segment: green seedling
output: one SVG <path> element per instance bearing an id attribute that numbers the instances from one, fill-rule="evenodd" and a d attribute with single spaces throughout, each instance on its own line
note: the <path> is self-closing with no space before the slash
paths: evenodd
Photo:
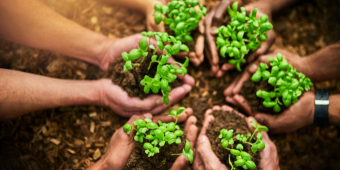
<path id="1" fill-rule="evenodd" d="M 264 63 L 260 63 L 258 69 L 252 76 L 251 81 L 257 82 L 261 80 L 266 81 L 275 88 L 273 91 L 268 92 L 264 90 L 259 90 L 256 92 L 256 96 L 264 99 L 263 106 L 267 108 L 272 108 L 276 113 L 281 111 L 280 105 L 284 105 L 288 107 L 293 104 L 298 102 L 298 97 L 300 97 L 304 91 L 308 91 L 313 84 L 310 79 L 306 77 L 303 73 L 297 72 L 297 70 L 293 68 L 283 56 L 281 53 L 277 53 L 277 58 L 268 57 L 271 66 L 271 72 L 267 70 L 270 68 Z"/>
<path id="2" fill-rule="evenodd" d="M 139 83 L 144 86 L 144 91 L 147 95 L 151 91 L 154 93 L 158 93 L 160 89 L 163 95 L 163 100 L 166 105 L 170 102 L 168 97 L 171 90 L 169 83 L 174 82 L 177 77 L 175 74 L 186 75 L 187 71 L 186 67 L 187 67 L 189 63 L 189 59 L 187 57 L 183 64 L 178 62 L 172 61 L 168 61 L 169 58 L 178 53 L 182 50 L 185 51 L 189 51 L 189 48 L 184 44 L 173 36 L 169 36 L 168 33 L 154 32 L 142 32 L 141 34 L 149 38 L 149 42 L 146 38 L 142 38 L 139 42 L 139 49 L 132 49 L 129 53 L 125 52 L 122 53 L 122 58 L 125 60 L 124 71 L 127 71 L 133 69 L 133 66 L 140 66 L 148 55 L 153 50 L 151 61 L 149 65 L 148 70 L 151 68 L 152 63 L 157 63 L 157 69 L 155 77 L 150 77 L 146 75 L 143 80 Z M 155 36 L 157 44 L 157 48 L 150 44 L 150 38 Z M 141 58 L 139 57 L 143 57 L 140 63 L 133 63 L 132 61 Z M 162 53 L 157 55 L 156 53 L 159 49 Z M 166 43 L 173 43 L 172 47 L 170 44 L 164 45 Z M 176 65 L 172 64 L 179 64 L 180 68 Z M 163 51 L 165 48 L 165 52 Z"/>
<path id="3" fill-rule="evenodd" d="M 182 112 L 187 108 L 183 107 L 180 107 L 176 110 L 170 111 L 170 116 L 175 118 L 175 122 L 165 123 L 158 121 L 158 124 L 154 123 L 151 119 L 145 118 L 147 119 L 138 119 L 132 123 L 137 126 L 136 128 L 129 124 L 124 124 L 123 129 L 129 136 L 133 129 L 136 131 L 134 138 L 135 141 L 142 143 L 144 142 L 143 146 L 148 157 L 151 157 L 160 152 L 160 148 L 167 143 L 170 145 L 174 143 L 179 144 L 182 142 L 180 138 L 184 133 L 177 124 L 177 122 Z M 191 150 L 191 146 L 190 142 L 186 139 L 186 143 L 182 153 L 178 154 L 171 154 L 174 155 L 183 155 L 188 158 L 192 164 L 193 158 L 193 151 Z M 164 163 L 167 160 L 163 160 Z"/>
<path id="4" fill-rule="evenodd" d="M 256 7 L 247 17 L 246 13 L 246 9 L 243 7 L 240 8 L 241 12 L 237 12 L 238 6 L 238 2 L 234 2 L 231 9 L 228 5 L 228 11 L 231 18 L 231 23 L 226 26 L 223 25 L 214 31 L 218 34 L 216 41 L 217 47 L 220 51 L 221 56 L 225 57 L 226 54 L 233 59 L 228 60 L 230 64 L 236 65 L 237 70 L 241 71 L 241 64 L 246 62 L 244 57 L 248 54 L 250 50 L 254 51 L 261 46 L 261 41 L 263 42 L 267 40 L 268 36 L 267 34 L 269 30 L 273 28 L 273 26 L 268 20 L 268 16 L 264 14 L 257 21 L 256 17 L 257 11 Z"/>
<path id="5" fill-rule="evenodd" d="M 234 129 L 226 130 L 228 129 L 222 129 L 220 132 L 219 138 L 221 139 L 221 143 L 223 148 L 227 149 L 230 153 L 228 157 L 230 166 L 231 166 L 231 170 L 236 170 L 238 166 L 244 169 L 255 169 L 256 167 L 255 163 L 251 160 L 252 156 L 243 150 L 244 148 L 242 144 L 247 145 L 245 144 L 251 145 L 251 149 L 253 153 L 255 153 L 259 151 L 261 151 L 265 148 L 265 144 L 262 139 L 262 135 L 261 133 L 262 131 L 267 132 L 268 128 L 265 126 L 258 126 L 256 122 L 255 121 L 251 121 L 252 124 L 255 129 L 253 133 L 251 134 L 250 132 L 245 135 L 241 134 L 237 134 L 236 136 L 233 136 Z M 237 161 L 234 161 L 234 165 L 230 159 L 230 154 L 236 156 Z M 234 147 L 234 143 L 237 141 L 241 142 Z M 256 137 L 254 136 L 256 133 Z"/>
<path id="6" fill-rule="evenodd" d="M 202 4 L 200 6 L 198 0 L 173 0 L 166 5 L 155 4 L 154 8 L 155 10 L 154 17 L 155 15 L 155 22 L 158 24 L 163 21 L 167 25 L 169 25 L 169 28 L 175 32 L 176 39 L 181 41 L 185 43 L 186 42 L 192 42 L 193 38 L 190 34 L 192 30 L 196 29 L 198 24 L 202 17 L 206 15 L 206 9 Z M 194 9 L 198 4 L 199 6 L 199 10 Z"/>

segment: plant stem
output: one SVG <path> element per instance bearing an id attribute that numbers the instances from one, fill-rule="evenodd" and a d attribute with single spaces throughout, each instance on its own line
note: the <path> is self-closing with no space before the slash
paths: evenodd
<path id="1" fill-rule="evenodd" d="M 228 157 L 229 157 L 228 160 L 229 158 L 229 163 L 231 167 L 231 169 L 235 169 L 234 168 L 230 159 L 230 153 Z"/>
<path id="2" fill-rule="evenodd" d="M 178 153 L 180 154 L 171 154 L 174 155 L 182 155 L 182 153 Z"/>
<path id="3" fill-rule="evenodd" d="M 258 131 L 256 128 L 255 130 L 250 138 L 249 142 L 251 142 L 252 138 L 257 131 Z"/>
<path id="4" fill-rule="evenodd" d="M 244 142 L 242 143 L 250 144 L 251 146 L 255 145 L 249 142 Z"/>

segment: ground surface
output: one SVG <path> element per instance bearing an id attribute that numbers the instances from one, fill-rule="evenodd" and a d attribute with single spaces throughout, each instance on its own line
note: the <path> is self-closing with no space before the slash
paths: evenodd
<path id="1" fill-rule="evenodd" d="M 0 123 L 0 169 L 84 169 L 97 160 L 105 153 L 110 137 L 119 128 L 128 120 L 118 116 L 111 110 L 104 108 L 92 106 L 74 106 L 38 111 L 11 121 Z M 334 43 L 340 39 L 339 28 L 340 8 L 339 1 L 327 0 L 311 0 L 286 9 L 274 17 L 274 29 L 276 33 L 276 40 L 272 49 L 280 48 L 304 56 L 308 55 L 327 45 Z M 280 158 L 280 166 L 282 170 L 325 169 L 339 169 L 340 151 L 340 140 L 337 129 L 333 126 L 323 129 L 310 126 L 293 133 L 278 135 L 269 135 L 277 147 Z M 90 29 L 113 38 L 125 37 L 145 30 L 145 18 L 138 13 L 122 8 L 102 5 L 92 0 L 43 0 L 49 7 L 66 17 Z M 101 75 L 101 71 L 96 67 L 82 61 L 71 59 L 57 53 L 34 49 L 10 42 L 0 40 L 0 67 L 53 77 L 65 79 L 90 79 L 94 76 Z M 216 104 L 221 105 L 225 103 L 222 92 L 237 74 L 237 72 L 232 72 L 219 79 L 208 77 L 209 65 L 205 63 L 198 68 L 191 67 L 188 73 L 196 79 L 195 87 L 186 97 L 173 107 L 181 105 L 192 107 L 198 119 L 198 127 L 202 124 L 204 111 Z M 340 93 L 340 80 L 332 80 L 315 84 L 319 88 L 331 88 L 333 93 Z M 216 1 L 206 0 L 205 4 L 210 8 Z"/>

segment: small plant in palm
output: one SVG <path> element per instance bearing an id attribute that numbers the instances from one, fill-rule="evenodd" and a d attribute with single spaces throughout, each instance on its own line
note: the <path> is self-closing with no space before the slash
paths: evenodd
<path id="1" fill-rule="evenodd" d="M 273 28 L 273 26 L 268 20 L 268 16 L 264 14 L 257 21 L 256 17 L 257 13 L 257 7 L 247 17 L 246 13 L 246 9 L 243 7 L 240 8 L 241 12 L 237 12 L 238 6 L 238 2 L 234 2 L 231 9 L 228 5 L 228 11 L 231 18 L 231 23 L 226 26 L 223 25 L 214 31 L 218 34 L 216 41 L 217 47 L 220 51 L 221 56 L 224 57 L 227 53 L 230 58 L 229 63 L 235 65 L 238 70 L 241 71 L 241 64 L 246 62 L 244 57 L 248 54 L 250 50 L 254 51 L 261 46 L 261 41 L 263 42 L 267 40 L 268 36 L 267 34 L 269 30 Z"/>
<path id="2" fill-rule="evenodd" d="M 188 66 L 189 61 L 188 57 L 183 64 L 178 62 L 172 61 L 167 61 L 171 56 L 177 54 L 181 50 L 185 51 L 189 51 L 188 47 L 180 41 L 174 37 L 167 34 L 169 33 L 153 32 L 142 32 L 141 34 L 149 38 L 149 42 L 146 38 L 142 38 L 139 42 L 139 49 L 132 49 L 129 53 L 125 52 L 122 53 L 122 56 L 125 62 L 124 71 L 127 71 L 133 69 L 133 66 L 140 66 L 144 61 L 145 57 L 152 53 L 151 61 L 149 65 L 148 70 L 151 68 L 152 63 L 157 63 L 157 70 L 154 78 L 145 75 L 144 79 L 140 82 L 144 87 L 144 91 L 147 95 L 150 91 L 150 88 L 153 93 L 158 93 L 160 89 L 163 95 L 163 100 L 166 105 L 170 102 L 168 97 L 171 90 L 169 83 L 172 83 L 178 77 L 174 74 L 186 75 L 187 71 L 186 67 Z M 150 44 L 150 38 L 155 36 L 157 44 L 157 48 Z M 132 61 L 141 58 L 139 57 L 143 57 L 140 63 L 133 63 Z M 161 54 L 157 55 L 156 53 L 158 50 L 163 51 L 165 48 L 165 52 Z M 164 45 L 164 43 L 173 43 L 172 47 L 170 44 Z M 172 64 L 179 64 L 180 68 L 176 65 Z"/>
<path id="3" fill-rule="evenodd" d="M 271 73 L 268 69 L 270 68 L 266 64 L 260 63 L 257 71 L 253 75 L 251 79 L 252 81 L 257 82 L 261 80 L 266 81 L 271 85 L 274 86 L 274 90 L 269 92 L 263 90 L 259 90 L 256 92 L 256 96 L 264 99 L 263 106 L 268 108 L 272 108 L 276 113 L 281 111 L 280 105 L 284 104 L 287 108 L 293 103 L 298 103 L 298 97 L 301 96 L 304 91 L 308 91 L 313 84 L 310 79 L 306 77 L 303 73 L 297 72 L 297 70 L 293 68 L 283 56 L 281 53 L 277 53 L 277 57 L 274 58 L 270 57 L 268 58 L 270 62 L 271 68 Z"/>
<path id="4" fill-rule="evenodd" d="M 198 23 L 202 17 L 206 15 L 206 8 L 202 5 L 198 6 L 200 7 L 198 11 L 193 7 L 197 6 L 199 4 L 198 0 L 174 0 L 165 5 L 155 4 L 154 8 L 155 10 L 154 17 L 155 15 L 155 21 L 158 25 L 162 20 L 167 25 L 169 25 L 169 28 L 175 32 L 176 38 L 184 43 L 193 41 L 193 37 L 190 35 L 191 31 L 197 28 Z"/>
<path id="5" fill-rule="evenodd" d="M 143 143 L 144 142 L 143 146 L 148 157 L 151 157 L 160 152 L 160 148 L 167 143 L 170 145 L 174 143 L 179 144 L 182 142 L 180 138 L 184 133 L 177 124 L 177 122 L 182 112 L 187 108 L 183 107 L 180 107 L 176 110 L 170 111 L 170 116 L 175 118 L 175 122 L 165 123 L 158 121 L 158 125 L 150 119 L 146 118 L 146 120 L 138 119 L 132 123 L 137 126 L 135 128 L 129 124 L 125 124 L 123 127 L 124 131 L 130 134 L 132 130 L 137 130 L 133 140 Z M 180 155 L 182 154 L 189 159 L 192 164 L 193 158 L 193 151 L 191 150 L 191 146 L 190 142 L 186 139 L 186 143 L 182 153 L 180 154 L 171 154 L 174 155 Z"/>
<path id="6" fill-rule="evenodd" d="M 265 148 L 265 144 L 263 140 L 262 139 L 262 134 L 259 132 L 265 131 L 266 133 L 269 129 L 265 126 L 258 126 L 256 122 L 255 121 L 251 121 L 251 122 L 255 129 L 253 133 L 251 134 L 250 132 L 245 135 L 241 134 L 237 134 L 236 136 L 233 136 L 234 129 L 226 130 L 228 129 L 222 129 L 220 132 L 219 138 L 221 139 L 221 143 L 223 148 L 227 149 L 230 153 L 228 157 L 230 166 L 231 166 L 231 170 L 235 170 L 239 167 L 242 167 L 244 169 L 255 169 L 256 167 L 255 163 L 251 160 L 252 156 L 246 152 L 244 150 L 244 146 L 242 145 L 251 145 L 251 149 L 253 153 L 255 153 L 259 151 L 261 151 Z M 236 156 L 236 160 L 233 164 L 230 158 L 230 154 Z M 237 147 L 234 147 L 234 143 L 237 141 L 241 142 L 235 146 Z M 256 133 L 256 138 L 255 136 Z"/>

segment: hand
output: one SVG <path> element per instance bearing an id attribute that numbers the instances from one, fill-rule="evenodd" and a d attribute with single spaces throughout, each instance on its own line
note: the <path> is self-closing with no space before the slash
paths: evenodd
<path id="1" fill-rule="evenodd" d="M 146 10 L 146 23 L 147 29 L 148 31 L 159 32 L 165 32 L 164 22 L 159 23 L 161 24 L 156 24 L 154 15 L 153 15 L 155 11 L 154 9 L 154 5 L 157 3 L 161 4 L 162 5 L 166 4 L 166 3 L 154 0 L 153 0 Z"/>
<path id="2" fill-rule="evenodd" d="M 134 138 L 135 130 L 129 136 L 124 131 L 122 127 L 116 131 L 111 138 L 109 147 L 106 153 L 102 156 L 100 160 L 93 165 L 88 168 L 89 170 L 92 169 L 124 169 L 125 165 L 129 158 L 135 146 L 135 142 L 133 138 Z M 193 149 L 196 140 L 197 134 L 197 129 L 196 125 L 197 120 L 194 116 L 190 116 L 193 112 L 191 108 L 187 108 L 182 114 L 184 115 L 179 118 L 178 122 L 182 122 L 186 120 L 185 131 L 187 131 L 187 139 L 191 144 L 191 149 Z M 148 113 L 143 115 L 135 115 L 131 117 L 127 123 L 134 126 L 133 122 L 138 119 L 143 119 L 147 118 L 152 119 L 156 124 L 160 120 L 167 123 L 175 121 L 173 117 L 163 116 L 157 116 L 153 117 Z M 181 154 L 176 160 L 173 165 L 171 169 L 182 169 L 189 165 L 189 160 Z"/>
<path id="3" fill-rule="evenodd" d="M 133 34 L 135 35 L 127 36 L 129 37 L 110 39 L 108 38 L 104 44 L 103 42 L 104 47 L 102 52 L 100 52 L 99 57 L 101 61 L 99 65 L 100 68 L 105 71 L 109 69 L 109 64 L 119 57 L 121 57 L 122 52 L 126 51 L 127 52 L 128 52 L 133 49 L 138 49 L 139 47 L 139 42 L 142 38 L 146 38 L 140 34 Z M 150 44 L 156 46 L 156 41 L 153 39 L 151 39 Z"/>
<path id="4" fill-rule="evenodd" d="M 216 41 L 214 37 L 216 34 L 214 31 L 219 27 L 220 27 L 227 12 L 227 7 L 233 3 L 238 0 L 225 0 L 220 3 L 216 4 L 212 9 L 207 15 L 207 18 L 205 22 L 206 28 L 205 34 L 206 36 L 206 44 L 207 48 L 205 53 L 211 65 L 211 69 L 210 76 L 222 77 L 226 71 L 231 70 L 236 68 L 236 66 L 228 63 L 223 64 L 221 68 L 219 68 L 219 57 L 218 52 L 216 48 Z M 246 62 L 250 63 L 256 59 L 260 55 L 266 53 L 275 40 L 275 34 L 272 28 L 268 33 L 268 39 L 264 42 L 261 43 L 261 47 L 254 52 L 249 55 Z M 263 14 L 267 14 L 270 22 L 272 22 L 271 18 L 271 11 L 266 3 L 261 3 L 263 2 L 259 1 L 245 6 L 247 12 L 251 12 L 254 8 L 258 8 L 257 13 L 257 18 L 260 18 Z M 242 2 L 239 3 L 242 5 Z"/>
<path id="5" fill-rule="evenodd" d="M 258 58 L 256 61 L 246 67 L 243 72 L 242 75 L 238 76 L 227 88 L 224 92 L 224 94 L 226 97 L 226 101 L 244 110 L 247 114 L 252 115 L 254 115 L 251 110 L 251 109 L 246 100 L 243 96 L 239 95 L 240 92 L 242 88 L 244 82 L 250 79 L 251 77 L 257 70 L 260 62 L 262 62 L 268 65 L 269 65 L 270 61 L 269 63 L 268 57 L 276 57 L 277 53 L 282 53 L 284 58 L 287 59 L 288 63 L 290 64 L 300 72 L 301 72 L 307 75 L 310 75 L 311 70 L 308 63 L 306 59 L 296 55 L 290 53 L 283 50 L 276 50 L 273 52 L 271 52 Z M 233 94 L 233 97 L 229 97 L 232 96 Z"/>
<path id="6" fill-rule="evenodd" d="M 291 106 L 280 114 L 278 115 L 273 115 L 262 113 L 256 113 L 255 115 L 255 119 L 262 124 L 268 127 L 270 132 L 273 133 L 287 133 L 295 131 L 305 126 L 313 124 L 314 118 L 314 109 L 315 94 L 312 92 L 304 92 L 303 94 L 297 103 Z"/>
<path id="7" fill-rule="evenodd" d="M 125 91 L 120 87 L 112 83 L 112 80 L 108 79 L 100 79 L 99 91 L 100 97 L 99 105 L 109 107 L 113 110 L 118 114 L 124 117 L 130 117 L 135 114 L 142 114 L 147 113 L 156 114 L 160 112 L 173 104 L 177 102 L 187 94 L 191 89 L 194 84 L 194 80 L 191 76 L 187 75 L 183 77 L 178 74 L 178 78 L 182 80 L 183 84 L 182 86 L 175 88 L 170 92 L 169 101 L 170 101 L 168 105 L 165 105 L 163 101 L 161 96 L 155 94 L 148 97 L 142 100 L 137 97 L 129 97 L 126 91 Z"/>
<path id="8" fill-rule="evenodd" d="M 211 114 L 213 110 L 233 111 L 231 107 L 225 105 L 221 107 L 219 106 L 214 106 L 213 109 L 206 110 L 204 123 L 198 138 L 197 140 L 196 153 L 194 160 L 193 166 L 195 170 L 207 169 L 212 170 L 226 170 L 228 169 L 225 165 L 221 163 L 212 150 L 209 140 L 206 135 L 206 129 L 208 129 L 210 121 L 214 121 L 214 117 Z M 276 147 L 273 142 L 269 138 L 267 132 L 261 132 L 263 136 L 263 140 L 266 146 L 264 150 L 260 152 L 261 158 L 259 166 L 264 169 L 271 169 L 269 170 L 279 169 L 279 161 L 277 152 Z M 245 118 L 247 123 L 250 130 L 252 131 L 254 130 L 250 122 L 255 119 L 252 117 Z M 238 114 L 242 117 L 244 117 L 244 115 L 235 111 Z"/>

